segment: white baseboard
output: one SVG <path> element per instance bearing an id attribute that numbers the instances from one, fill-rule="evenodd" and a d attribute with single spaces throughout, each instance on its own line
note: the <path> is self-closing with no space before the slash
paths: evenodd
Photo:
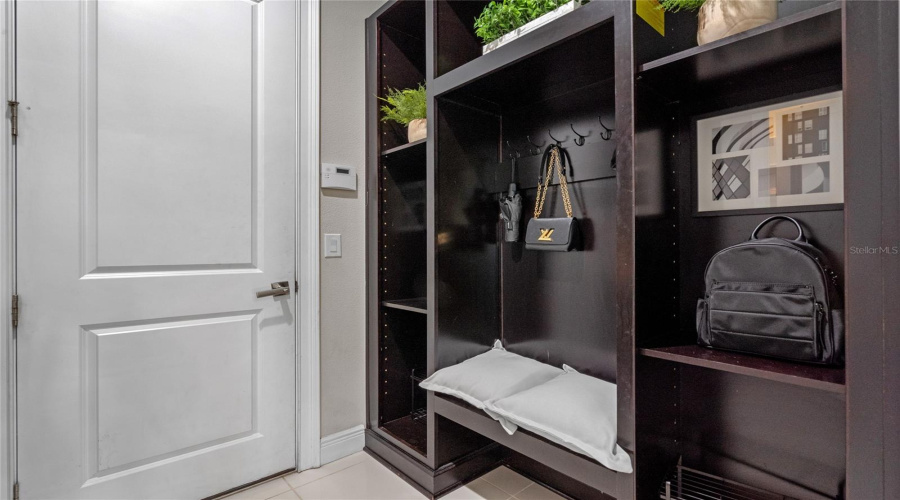
<path id="1" fill-rule="evenodd" d="M 320 459 L 322 465 L 335 461 L 363 450 L 365 443 L 365 425 L 358 425 L 358 426 L 323 437 L 320 444 Z"/>

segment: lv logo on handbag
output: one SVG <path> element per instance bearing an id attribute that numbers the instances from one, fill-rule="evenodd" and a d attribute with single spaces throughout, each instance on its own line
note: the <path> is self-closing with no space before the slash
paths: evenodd
<path id="1" fill-rule="evenodd" d="M 562 168 L 562 153 L 558 145 L 552 143 L 545 152 L 542 163 L 546 163 L 546 176 L 539 180 L 533 218 L 528 221 L 525 240 L 527 249 L 550 251 L 567 251 L 576 250 L 580 243 L 580 236 L 578 220 L 574 218 L 568 188 L 567 180 Z M 567 217 L 561 218 L 540 218 L 547 195 L 554 170 L 560 179 L 560 189 Z"/>

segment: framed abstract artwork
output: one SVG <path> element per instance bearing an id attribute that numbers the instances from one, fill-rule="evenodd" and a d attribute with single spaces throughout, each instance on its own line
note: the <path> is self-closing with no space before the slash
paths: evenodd
<path id="1" fill-rule="evenodd" d="M 779 211 L 783 208 L 843 204 L 843 131 L 842 92 L 838 91 L 782 103 L 696 120 L 696 214 L 736 210 L 760 212 Z"/>

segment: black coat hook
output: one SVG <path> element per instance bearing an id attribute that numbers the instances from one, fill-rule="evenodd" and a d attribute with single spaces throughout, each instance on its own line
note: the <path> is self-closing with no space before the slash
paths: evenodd
<path id="1" fill-rule="evenodd" d="M 542 146 L 534 143 L 530 138 L 529 134 L 526 138 L 530 145 L 534 147 L 534 149 L 530 149 L 528 153 L 532 156 L 540 155 L 540 151 Z"/>
<path id="2" fill-rule="evenodd" d="M 570 127 L 574 133 L 579 137 L 573 140 L 577 146 L 582 146 L 585 144 L 586 136 L 584 136 L 578 133 L 574 128 L 573 124 L 570 123 Z"/>
<path id="3" fill-rule="evenodd" d="M 600 135 L 603 140 L 610 140 L 613 132 L 615 131 L 615 128 L 611 129 L 605 126 L 602 121 L 602 116 L 598 117 L 601 127 L 605 130 Z"/>
<path id="4" fill-rule="evenodd" d="M 548 134 L 552 140 L 556 143 L 557 147 L 561 145 L 561 141 L 557 139 L 553 136 L 549 128 L 548 130 Z"/>
<path id="5" fill-rule="evenodd" d="M 509 141 L 510 140 L 506 140 L 506 145 L 510 151 L 507 156 L 511 159 L 517 159 L 521 157 L 520 153 L 519 152 L 516 148 L 512 147 Z"/>

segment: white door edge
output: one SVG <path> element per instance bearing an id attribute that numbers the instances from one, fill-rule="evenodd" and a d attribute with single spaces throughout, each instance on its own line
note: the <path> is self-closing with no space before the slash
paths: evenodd
<path id="1" fill-rule="evenodd" d="M 320 65 L 319 61 L 320 47 L 320 0 L 299 0 L 299 6 L 297 10 L 299 73 L 297 80 L 300 86 L 298 90 L 299 144 L 297 172 L 299 201 L 298 205 L 297 262 L 299 290 L 296 296 L 298 301 L 297 378 L 297 435 L 298 471 L 320 466 L 321 447 L 320 442 L 320 325 L 319 208 L 319 143 Z"/>
<path id="2" fill-rule="evenodd" d="M 15 155 L 8 110 L 5 102 L 1 102 L 4 107 L 2 125 L 0 129 L 0 156 L 2 163 L 2 173 L 0 177 L 0 281 L 0 355 L 0 427 L 0 494 L 4 498 L 11 498 L 16 475 L 15 368 L 15 340 L 13 334 L 11 311 L 11 298 L 16 289 L 15 274 L 15 180 L 14 160 Z M 4 101 L 15 100 L 15 2 L 9 1 L 0 6 L 0 26 L 4 33 L 0 38 L 0 64 L 2 68 Z"/>

